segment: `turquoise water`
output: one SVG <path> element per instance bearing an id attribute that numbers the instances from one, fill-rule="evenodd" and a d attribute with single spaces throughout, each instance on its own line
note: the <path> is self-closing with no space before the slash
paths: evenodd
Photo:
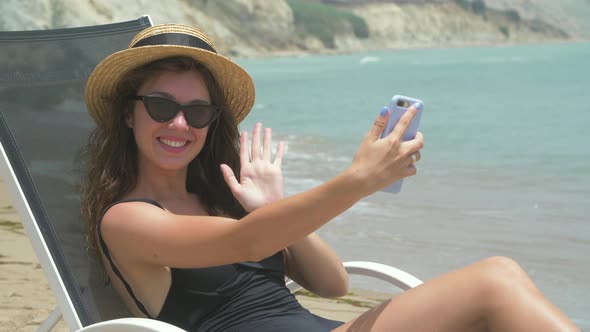
<path id="1" fill-rule="evenodd" d="M 379 52 L 360 54 L 239 60 L 253 77 L 257 87 L 256 105 L 241 127 L 249 130 L 257 120 L 273 128 L 275 135 L 288 143 L 289 148 L 284 165 L 287 194 L 293 194 L 308 189 L 326 180 L 348 165 L 358 144 L 383 105 L 396 93 L 417 97 L 426 102 L 420 129 L 424 134 L 426 143 L 416 176 L 406 181 L 399 195 L 378 193 L 366 199 L 318 231 L 345 260 L 371 260 L 396 266 L 425 279 L 492 255 L 510 256 L 519 262 L 546 295 L 582 327 L 590 329 L 590 225 L 588 216 L 590 211 L 590 43 L 576 44 L 517 46 L 490 48 L 436 49 Z M 374 286 L 372 281 L 358 279 L 359 286 Z"/>

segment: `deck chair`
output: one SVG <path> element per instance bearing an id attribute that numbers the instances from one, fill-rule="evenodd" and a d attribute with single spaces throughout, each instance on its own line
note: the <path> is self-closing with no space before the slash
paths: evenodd
<path id="1" fill-rule="evenodd" d="M 0 32 L 0 165 L 1 172 L 31 243 L 57 301 L 57 307 L 39 327 L 37 331 L 50 331 L 62 316 L 71 331 L 182 331 L 177 327 L 158 321 L 132 317 L 110 285 L 104 285 L 97 258 L 86 252 L 82 223 L 80 219 L 78 189 L 79 170 L 76 158 L 93 125 L 85 109 L 83 95 L 86 79 L 96 64 L 109 54 L 126 47 L 134 34 L 152 24 L 148 15 L 135 20 L 111 24 L 77 28 L 35 31 Z M 344 264 L 349 272 L 379 278 L 405 289 L 419 285 L 421 280 L 395 268 L 371 262 L 348 262 Z M 296 283 L 287 282 L 293 292 L 300 288 Z"/>

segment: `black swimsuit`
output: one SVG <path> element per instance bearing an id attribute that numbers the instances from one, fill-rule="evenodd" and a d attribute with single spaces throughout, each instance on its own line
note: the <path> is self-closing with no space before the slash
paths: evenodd
<path id="1" fill-rule="evenodd" d="M 171 285 L 161 310 L 157 317 L 152 317 L 136 297 L 131 288 L 113 262 L 100 231 L 100 223 L 104 214 L 113 205 L 124 202 L 135 201 L 146 202 L 164 208 L 158 203 L 151 200 L 140 200 L 136 199 L 116 202 L 105 209 L 98 223 L 98 235 L 101 247 L 114 272 L 121 280 L 138 307 L 146 316 L 170 323 L 188 331 L 239 331 L 243 332 L 252 331 L 264 332 L 268 331 L 319 332 L 330 331 L 344 323 L 330 320 L 314 315 L 301 306 L 285 285 L 282 251 L 277 253 L 258 262 L 244 262 L 204 268 L 183 269 L 171 268 Z"/>

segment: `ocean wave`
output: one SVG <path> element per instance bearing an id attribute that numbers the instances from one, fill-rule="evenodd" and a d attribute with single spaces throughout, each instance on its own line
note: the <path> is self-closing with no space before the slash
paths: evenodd
<path id="1" fill-rule="evenodd" d="M 364 56 L 359 60 L 359 64 L 362 65 L 364 65 L 370 63 L 380 62 L 381 60 L 381 58 L 380 57 L 372 56 Z"/>

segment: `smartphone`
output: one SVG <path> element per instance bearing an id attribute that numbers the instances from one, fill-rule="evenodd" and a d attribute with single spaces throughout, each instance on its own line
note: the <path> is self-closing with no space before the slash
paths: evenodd
<path id="1" fill-rule="evenodd" d="M 393 129 L 403 114 L 414 104 L 418 102 L 422 102 L 422 107 L 419 108 L 419 112 L 416 114 L 403 136 L 403 141 L 414 139 L 417 133 L 424 104 L 421 100 L 415 98 L 398 95 L 394 95 L 391 99 L 387 107 L 390 111 L 390 117 L 386 126 L 381 135 L 381 138 L 386 137 Z M 402 187 L 403 179 L 401 179 L 383 190 L 384 192 L 399 193 Z"/>

